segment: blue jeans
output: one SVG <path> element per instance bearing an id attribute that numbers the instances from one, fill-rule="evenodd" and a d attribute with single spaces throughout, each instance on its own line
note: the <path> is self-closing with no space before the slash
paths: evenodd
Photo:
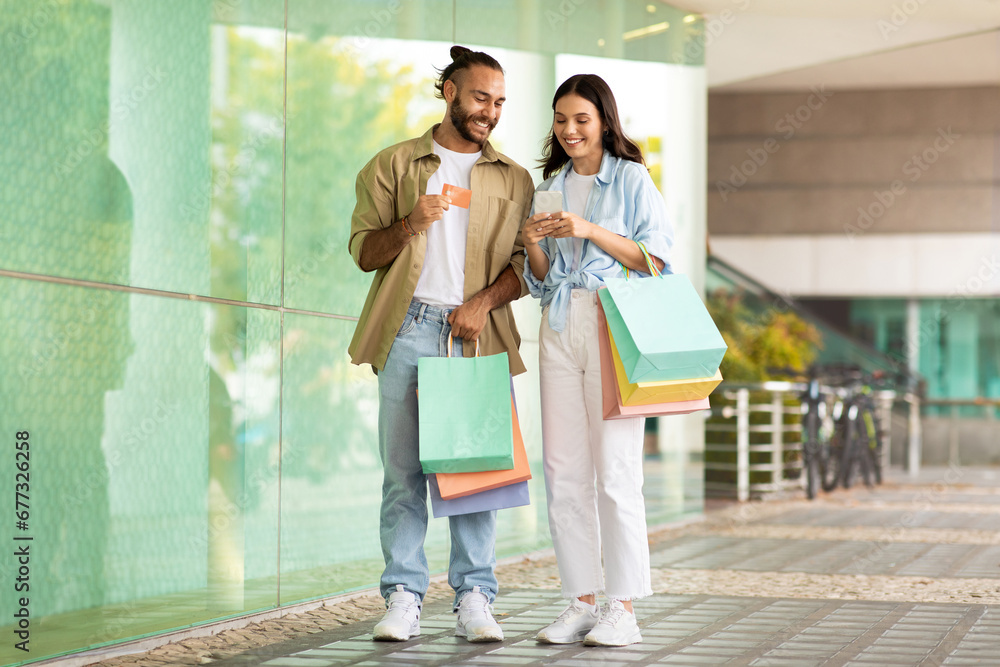
<path id="1" fill-rule="evenodd" d="M 382 595 L 387 598 L 399 583 L 423 600 L 429 584 L 429 572 L 424 547 L 428 519 L 427 482 L 419 461 L 418 441 L 417 360 L 422 357 L 446 356 L 451 329 L 447 321 L 450 311 L 413 301 L 388 355 L 384 369 L 378 373 L 380 401 L 379 414 L 379 448 L 384 470 L 382 501 L 380 513 L 380 539 L 386 566 L 380 581 Z M 498 586 L 495 573 L 496 512 L 489 511 L 449 517 L 451 540 L 448 582 L 456 592 L 455 603 L 476 585 L 493 602 Z M 452 356 L 462 356 L 462 339 L 454 339 Z"/>

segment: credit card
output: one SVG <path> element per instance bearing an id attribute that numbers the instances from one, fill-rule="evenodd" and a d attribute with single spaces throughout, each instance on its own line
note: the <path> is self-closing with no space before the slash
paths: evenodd
<path id="1" fill-rule="evenodd" d="M 471 190 L 448 184 L 443 185 L 442 194 L 449 197 L 453 205 L 468 209 L 471 203 Z"/>

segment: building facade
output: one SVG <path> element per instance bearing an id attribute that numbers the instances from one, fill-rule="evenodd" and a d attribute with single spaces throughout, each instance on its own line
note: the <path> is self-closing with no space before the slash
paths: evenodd
<path id="1" fill-rule="evenodd" d="M 1000 102 L 1000 87 L 990 86 L 858 89 L 828 89 L 818 81 L 814 87 L 797 91 L 721 91 L 710 96 L 709 132 L 708 219 L 712 251 L 779 292 L 794 296 L 822 316 L 922 375 L 926 382 L 925 441 L 928 462 L 943 463 L 957 455 L 947 445 L 958 440 L 957 427 L 976 462 L 1000 462 L 1000 435 L 996 407 L 970 404 L 1000 398 L 1000 181 L 1000 128 L 995 110 Z M 953 415 L 967 421 L 959 427 L 951 421 Z"/>

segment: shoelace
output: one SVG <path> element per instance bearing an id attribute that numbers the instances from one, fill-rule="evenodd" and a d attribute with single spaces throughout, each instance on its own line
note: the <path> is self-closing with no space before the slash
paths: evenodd
<path id="1" fill-rule="evenodd" d="M 412 599 L 396 599 L 390 601 L 389 606 L 390 611 L 391 609 L 399 607 L 408 608 L 412 605 L 416 605 L 416 601 Z"/>
<path id="2" fill-rule="evenodd" d="M 488 612 L 492 612 L 492 608 L 488 603 L 486 598 L 480 594 L 476 594 L 470 593 L 467 598 L 471 595 L 476 595 L 476 598 L 470 598 L 467 603 L 463 604 L 464 611 L 471 617 L 476 616 L 486 618 L 488 617 Z"/>
<path id="3" fill-rule="evenodd" d="M 599 624 L 611 625 L 614 626 L 626 611 L 623 605 L 609 605 L 609 611 L 600 618 Z"/>
<path id="4" fill-rule="evenodd" d="M 571 605 L 558 616 L 555 622 L 568 622 L 568 620 L 579 613 L 589 613 L 589 610 L 580 604 L 579 606 L 575 600 Z"/>

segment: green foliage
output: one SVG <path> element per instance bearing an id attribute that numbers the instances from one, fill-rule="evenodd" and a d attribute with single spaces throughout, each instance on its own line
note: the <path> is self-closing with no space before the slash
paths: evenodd
<path id="1" fill-rule="evenodd" d="M 803 373 L 813 361 L 823 346 L 822 337 L 818 329 L 790 311 L 777 308 L 753 308 L 743 290 L 732 292 L 720 289 L 709 295 L 707 306 L 729 348 L 720 368 L 724 378 L 732 382 L 754 382 L 783 377 L 777 369 L 789 369 L 797 373 Z"/>
<path id="2" fill-rule="evenodd" d="M 279 303 L 281 296 L 280 256 L 285 251 L 285 301 L 298 296 L 300 308 L 304 289 L 316 294 L 314 309 L 328 310 L 323 298 L 338 288 L 351 293 L 351 300 L 362 302 L 369 278 L 358 271 L 346 253 L 356 174 L 381 149 L 421 133 L 436 119 L 413 111 L 416 102 L 433 95 L 431 80 L 416 75 L 412 67 L 383 62 L 368 62 L 343 49 L 336 37 L 313 41 L 294 34 L 288 34 L 286 72 L 282 42 L 230 27 L 226 33 L 226 73 L 215 86 L 224 97 L 215 100 L 212 110 L 212 176 L 210 196 L 194 200 L 185 212 L 208 218 L 212 273 L 212 293 L 236 300 Z M 246 344 L 244 321 L 217 322 L 214 328 L 212 346 L 221 369 L 233 369 Z M 239 308 L 219 316 L 242 318 Z"/>

